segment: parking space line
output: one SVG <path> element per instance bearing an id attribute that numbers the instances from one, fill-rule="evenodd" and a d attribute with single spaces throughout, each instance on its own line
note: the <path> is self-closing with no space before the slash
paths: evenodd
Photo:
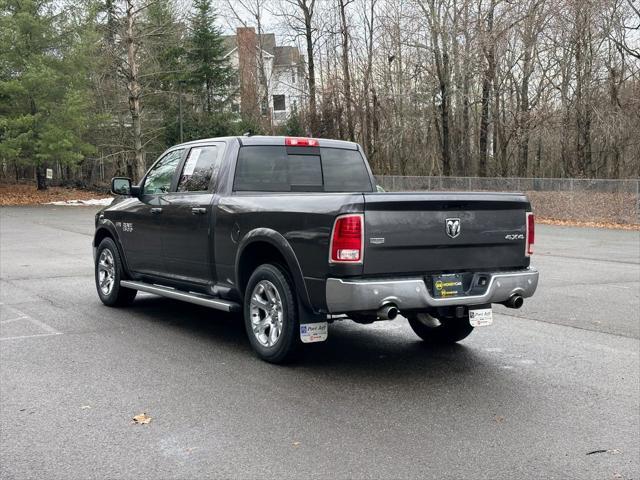
<path id="1" fill-rule="evenodd" d="M 37 325 L 41 328 L 46 331 L 50 334 L 60 334 L 62 333 L 45 323 L 32 317 L 28 317 L 27 319 L 31 322 Z"/>
<path id="2" fill-rule="evenodd" d="M 24 316 L 21 316 L 14 318 L 0 321 L 0 325 L 5 324 L 19 320 L 24 319 L 26 319 L 29 318 L 23 315 Z"/>
<path id="3" fill-rule="evenodd" d="M 9 319 L 0 321 L 0 325 L 3 325 L 20 320 L 26 320 L 48 333 L 38 334 L 24 335 L 5 337 L 0 337 L 0 340 L 8 340 L 56 335 L 61 335 L 62 333 L 44 322 L 29 316 L 23 312 L 14 307 L 1 302 L 0 305 L 18 315 L 19 316 Z"/>
<path id="4" fill-rule="evenodd" d="M 2 341 L 20 339 L 39 337 L 53 336 L 57 335 L 61 335 L 64 333 L 60 332 L 56 332 L 54 333 L 35 334 L 29 335 L 16 336 L 6 337 L 0 337 L 0 341 Z"/>

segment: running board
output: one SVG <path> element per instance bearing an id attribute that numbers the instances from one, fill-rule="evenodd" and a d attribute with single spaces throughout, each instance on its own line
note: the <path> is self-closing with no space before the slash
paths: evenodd
<path id="1" fill-rule="evenodd" d="M 136 281 L 120 280 L 120 287 L 132 289 L 157 295 L 199 305 L 228 312 L 237 312 L 241 309 L 238 303 L 226 300 L 211 297 L 203 294 L 178 290 L 173 288 Z"/>

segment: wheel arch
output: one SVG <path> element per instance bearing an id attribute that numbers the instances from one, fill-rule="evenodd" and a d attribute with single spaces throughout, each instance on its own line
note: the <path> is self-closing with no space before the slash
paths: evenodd
<path id="1" fill-rule="evenodd" d="M 287 269 L 293 281 L 297 295 L 305 307 L 312 308 L 308 293 L 300 265 L 293 249 L 284 236 L 274 230 L 265 228 L 261 228 L 250 231 L 241 241 L 236 258 L 235 267 L 236 284 L 242 297 L 250 276 L 256 267 L 264 263 L 274 262 L 283 264 Z"/>
<path id="2" fill-rule="evenodd" d="M 94 234 L 93 240 L 94 256 L 96 255 L 98 246 L 106 238 L 111 238 L 115 244 L 119 254 L 126 274 L 130 277 L 130 272 L 125 254 L 116 231 L 115 227 L 112 222 L 103 220 L 103 222 L 97 228 Z"/>

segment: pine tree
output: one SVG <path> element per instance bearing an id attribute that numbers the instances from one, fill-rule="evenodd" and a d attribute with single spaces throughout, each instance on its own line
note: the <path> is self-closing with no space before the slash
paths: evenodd
<path id="1" fill-rule="evenodd" d="M 82 61 L 78 61 L 83 52 L 74 41 L 73 26 L 63 22 L 70 17 L 55 12 L 53 2 L 45 0 L 5 0 L 0 3 L 0 72 L 0 156 L 19 164 L 36 166 L 37 189 L 46 189 L 46 168 L 55 161 L 64 164 L 76 164 L 94 149 L 82 139 L 89 122 L 87 118 L 89 103 Z"/>
<path id="2" fill-rule="evenodd" d="M 195 12 L 191 19 L 191 28 L 189 37 L 187 58 L 190 67 L 187 81 L 203 99 L 204 110 L 208 113 L 212 113 L 214 108 L 218 109 L 228 101 L 232 82 L 232 70 L 228 60 L 224 58 L 224 47 L 219 28 L 215 25 L 216 17 L 215 11 L 211 4 L 211 0 L 194 0 L 193 4 Z"/>
<path id="3" fill-rule="evenodd" d="M 144 19 L 146 34 L 143 45 L 144 53 L 141 69 L 149 79 L 146 84 L 154 97 L 162 97 L 158 102 L 163 103 L 176 102 L 170 98 L 177 90 L 176 84 L 184 75 L 184 66 L 182 60 L 184 53 L 184 40 L 172 0 L 158 0 L 151 3 L 145 11 Z"/>

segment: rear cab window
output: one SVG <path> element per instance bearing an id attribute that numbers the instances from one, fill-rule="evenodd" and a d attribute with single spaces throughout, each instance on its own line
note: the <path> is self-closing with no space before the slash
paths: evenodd
<path id="1" fill-rule="evenodd" d="M 282 192 L 369 192 L 373 191 L 369 173 L 363 157 L 359 151 L 338 148 L 318 147 L 252 146 L 242 146 L 239 152 L 234 181 L 234 191 Z"/>

